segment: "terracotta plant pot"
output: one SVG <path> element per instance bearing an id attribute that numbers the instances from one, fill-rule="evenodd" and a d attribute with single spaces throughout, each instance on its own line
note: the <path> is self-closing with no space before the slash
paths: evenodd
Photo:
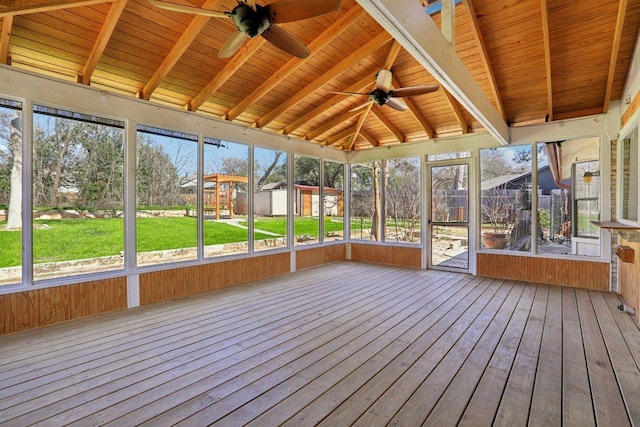
<path id="1" fill-rule="evenodd" d="M 505 233 L 495 233 L 485 232 L 482 237 L 482 242 L 485 248 L 490 249 L 502 249 L 506 246 L 507 242 L 506 235 Z"/>

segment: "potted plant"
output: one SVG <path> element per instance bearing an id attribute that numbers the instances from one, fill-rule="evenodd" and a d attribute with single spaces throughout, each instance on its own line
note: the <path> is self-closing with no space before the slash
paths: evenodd
<path id="1" fill-rule="evenodd" d="M 515 208 L 518 200 L 517 191 L 508 191 L 506 183 L 488 190 L 483 191 L 481 204 L 482 220 L 483 224 L 489 223 L 492 226 L 490 230 L 483 232 L 482 241 L 484 247 L 490 249 L 502 249 L 506 247 L 508 241 L 507 237 L 511 230 L 515 217 Z"/>

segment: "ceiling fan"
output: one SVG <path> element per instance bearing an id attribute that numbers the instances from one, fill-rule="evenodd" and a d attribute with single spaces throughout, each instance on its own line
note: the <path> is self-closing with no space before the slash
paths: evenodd
<path id="1" fill-rule="evenodd" d="M 335 94 L 358 95 L 365 95 L 370 97 L 369 101 L 352 109 L 352 111 L 362 108 L 373 102 L 380 106 L 388 105 L 393 108 L 399 111 L 405 111 L 409 108 L 405 103 L 397 98 L 413 96 L 429 93 L 438 90 L 439 85 L 434 84 L 391 89 L 392 81 L 392 75 L 391 71 L 382 68 L 378 73 L 376 79 L 376 87 L 373 91 L 368 93 L 358 92 L 344 92 L 330 91 Z"/>
<path id="2" fill-rule="evenodd" d="M 218 57 L 223 58 L 231 57 L 242 45 L 246 39 L 261 36 L 280 49 L 294 56 L 305 59 L 310 53 L 309 49 L 290 33 L 275 24 L 298 21 L 311 18 L 337 10 L 341 5 L 341 0 L 282 0 L 263 6 L 256 4 L 254 0 L 237 0 L 238 4 L 229 12 L 221 12 L 195 7 L 182 5 L 161 0 L 147 0 L 150 4 L 158 8 L 186 13 L 219 18 L 231 18 L 238 29 L 227 41 L 218 53 Z"/>

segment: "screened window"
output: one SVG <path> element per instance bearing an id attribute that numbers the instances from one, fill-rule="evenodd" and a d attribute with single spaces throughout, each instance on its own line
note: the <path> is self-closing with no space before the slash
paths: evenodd
<path id="1" fill-rule="evenodd" d="M 320 163 L 320 159 L 299 155 L 294 155 L 294 245 L 300 245 L 319 242 L 320 224 Z"/>
<path id="2" fill-rule="evenodd" d="M 382 210 L 381 177 L 382 173 L 382 161 L 375 161 L 370 163 L 352 164 L 350 167 L 351 189 L 350 210 L 350 217 L 351 239 L 379 241 L 382 239 L 382 223 L 383 219 Z"/>
<path id="3" fill-rule="evenodd" d="M 288 153 L 260 147 L 254 147 L 254 213 L 253 217 L 254 235 L 254 251 L 258 251 L 287 246 L 288 193 L 287 185 L 288 179 Z"/>
<path id="4" fill-rule="evenodd" d="M 20 102 L 0 99 L 0 285 L 22 282 L 22 184 L 23 145 L 22 134 L 22 106 Z"/>
<path id="5" fill-rule="evenodd" d="M 204 175 L 201 181 L 203 185 L 204 253 L 205 257 L 244 253 L 248 253 L 248 229 L 247 225 L 248 211 L 247 193 L 249 165 L 249 146 L 245 144 L 204 138 Z M 195 216 L 195 199 L 190 198 L 190 215 Z M 193 182 L 189 184 L 195 189 L 197 183 Z"/>
<path id="6" fill-rule="evenodd" d="M 34 280 L 111 270 L 123 268 L 124 232 L 123 224 L 124 166 L 124 126 L 122 122 L 50 107 L 34 105 L 33 121 L 33 240 Z"/>
<path id="7" fill-rule="evenodd" d="M 530 192 L 532 177 L 532 167 L 531 146 L 525 146 L 492 148 L 480 151 L 481 187 L 480 213 L 481 217 L 481 240 L 483 248 L 516 251 L 526 251 L 531 249 L 531 215 Z"/>
<path id="8" fill-rule="evenodd" d="M 537 252 L 543 254 L 558 254 L 600 256 L 599 238 L 599 230 L 591 222 L 600 219 L 600 188 L 599 147 L 598 138 L 580 139 L 537 144 L 538 168 L 538 179 L 536 193 L 538 204 Z"/>
<path id="9" fill-rule="evenodd" d="M 196 136 L 162 129 L 139 126 L 137 137 L 137 210 L 136 214 L 137 236 L 137 261 L 139 266 L 196 259 L 197 255 L 197 218 L 189 213 L 194 205 L 195 195 L 199 186 L 199 179 L 197 175 L 197 153 L 198 141 Z"/>
<path id="10" fill-rule="evenodd" d="M 420 243 L 421 215 L 421 206 L 422 202 L 421 191 L 420 159 L 416 157 L 389 160 L 385 161 L 385 211 L 386 215 L 385 230 L 385 241 L 412 243 Z"/>
<path id="11" fill-rule="evenodd" d="M 638 163 L 640 159 L 638 152 L 638 128 L 636 127 L 628 138 L 620 140 L 621 147 L 622 171 L 621 195 L 622 207 L 621 218 L 636 222 L 638 221 L 638 195 L 639 189 L 638 185 L 639 177 Z"/>
<path id="12" fill-rule="evenodd" d="M 342 240 L 344 233 L 344 174 L 345 168 L 344 164 L 334 162 L 324 161 L 324 199 L 323 203 L 324 215 L 323 223 L 324 227 L 324 241 L 331 241 Z"/>
<path id="13" fill-rule="evenodd" d="M 599 162 L 597 161 L 574 163 L 574 197 L 575 227 L 574 232 L 577 237 L 590 237 L 595 238 L 599 237 L 599 228 L 591 222 L 599 220 L 600 211 L 599 200 L 600 181 Z"/>

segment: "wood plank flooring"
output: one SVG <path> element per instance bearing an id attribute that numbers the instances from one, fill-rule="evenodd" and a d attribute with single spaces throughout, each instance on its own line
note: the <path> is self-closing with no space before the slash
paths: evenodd
<path id="1" fill-rule="evenodd" d="M 434 271 L 427 271 L 352 262 L 342 262 L 210 293 L 12 335 L 0 337 L 0 426 L 44 425 L 255 426 L 297 425 L 356 426 L 469 425 L 473 426 L 640 425 L 640 331 L 629 315 L 616 310 L 620 300 L 615 294 Z"/>

